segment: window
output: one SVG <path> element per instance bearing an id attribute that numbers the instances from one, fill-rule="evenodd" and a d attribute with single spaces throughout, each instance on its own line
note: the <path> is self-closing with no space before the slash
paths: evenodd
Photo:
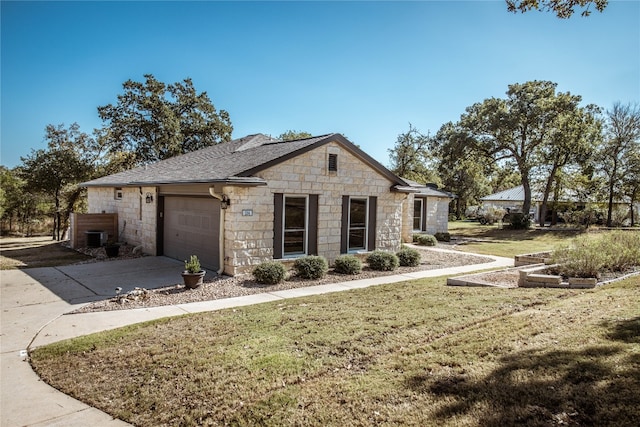
<path id="1" fill-rule="evenodd" d="M 123 196 L 123 193 L 122 188 L 115 188 L 114 193 L 114 199 L 118 200 L 122 200 Z"/>
<path id="2" fill-rule="evenodd" d="M 413 223 L 413 231 L 421 231 L 423 222 L 423 199 L 416 198 L 414 200 Z"/>
<path id="3" fill-rule="evenodd" d="M 286 196 L 282 193 L 274 193 L 274 215 L 273 258 L 279 259 L 301 255 L 318 255 L 318 206 L 319 196 L 314 194 L 306 195 L 294 195 Z"/>
<path id="4" fill-rule="evenodd" d="M 307 208 L 307 197 L 303 196 L 284 196 L 283 233 L 283 256 L 290 256 L 306 254 L 307 242 L 307 219 L 308 215 Z"/>
<path id="5" fill-rule="evenodd" d="M 348 251 L 363 250 L 367 247 L 366 243 L 367 233 L 367 198 L 350 198 L 349 215 Z"/>
<path id="6" fill-rule="evenodd" d="M 336 154 L 329 154 L 328 161 L 328 170 L 331 172 L 336 172 L 338 169 L 338 155 Z"/>

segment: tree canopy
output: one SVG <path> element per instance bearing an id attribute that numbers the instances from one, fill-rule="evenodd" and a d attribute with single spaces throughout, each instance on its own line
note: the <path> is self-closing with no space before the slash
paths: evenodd
<path id="1" fill-rule="evenodd" d="M 128 80 L 123 83 L 124 93 L 117 96 L 117 103 L 98 107 L 98 113 L 104 124 L 101 135 L 107 142 L 113 154 L 126 160 L 128 167 L 135 166 L 164 159 L 230 140 L 233 128 L 228 113 L 224 110 L 217 111 L 205 91 L 198 94 L 190 78 L 168 85 L 155 79 L 154 75 L 146 74 L 144 83 Z"/>
<path id="2" fill-rule="evenodd" d="M 537 10 L 547 12 L 554 12 L 558 18 L 565 19 L 569 18 L 575 13 L 577 8 L 582 8 L 581 16 L 585 17 L 591 14 L 590 6 L 594 6 L 598 12 L 602 12 L 608 4 L 608 0 L 506 0 L 508 11 L 515 13 L 519 12 L 524 13 L 533 10 Z"/>
<path id="3" fill-rule="evenodd" d="M 278 136 L 277 138 L 283 141 L 289 141 L 301 139 L 308 138 L 312 137 L 313 135 L 307 132 L 302 131 L 288 130 Z"/>
<path id="4" fill-rule="evenodd" d="M 431 137 L 423 134 L 409 123 L 409 131 L 398 135 L 394 148 L 388 150 L 390 157 L 390 169 L 397 175 L 421 183 L 439 183 L 438 177 L 429 166 L 431 159 L 429 148 L 431 144 Z"/>

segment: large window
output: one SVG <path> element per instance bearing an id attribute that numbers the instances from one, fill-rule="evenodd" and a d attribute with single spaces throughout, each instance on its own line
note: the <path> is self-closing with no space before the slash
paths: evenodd
<path id="1" fill-rule="evenodd" d="M 368 211 L 366 198 L 350 198 L 349 215 L 348 251 L 363 250 L 367 247 L 366 241 L 367 237 L 367 215 Z"/>
<path id="2" fill-rule="evenodd" d="M 416 198 L 414 199 L 413 222 L 413 231 L 421 231 L 423 222 L 423 199 Z"/>
<path id="3" fill-rule="evenodd" d="M 307 205 L 307 197 L 302 196 L 284 196 L 283 235 L 283 256 L 289 256 L 302 255 L 307 253 L 307 220 L 308 216 Z"/>

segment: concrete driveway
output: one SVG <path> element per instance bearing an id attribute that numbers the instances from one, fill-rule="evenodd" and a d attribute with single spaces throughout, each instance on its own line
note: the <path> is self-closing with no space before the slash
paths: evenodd
<path id="1" fill-rule="evenodd" d="M 8 427 L 19 426 L 46 426 L 127 425 L 52 388 L 40 380 L 26 360 L 26 350 L 40 330 L 55 319 L 85 303 L 114 296 L 116 287 L 122 287 L 123 293 L 139 286 L 149 289 L 171 285 L 181 282 L 182 262 L 164 257 L 144 257 L 135 259 L 109 261 L 79 265 L 0 271 L 0 334 L 1 364 L 0 425 Z"/>

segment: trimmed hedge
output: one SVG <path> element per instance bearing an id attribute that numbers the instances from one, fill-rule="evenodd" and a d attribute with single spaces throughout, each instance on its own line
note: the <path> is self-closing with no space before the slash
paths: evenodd
<path id="1" fill-rule="evenodd" d="M 421 260 L 421 254 L 417 250 L 409 248 L 404 248 L 399 251 L 396 254 L 399 260 L 399 265 L 402 266 L 414 267 L 419 265 Z"/>
<path id="2" fill-rule="evenodd" d="M 328 272 L 328 261 L 323 257 L 319 256 L 309 255 L 295 260 L 293 267 L 297 274 L 299 276 L 305 279 L 320 279 Z"/>
<path id="3" fill-rule="evenodd" d="M 359 274 L 362 270 L 362 262 L 356 257 L 352 255 L 343 255 L 335 259 L 334 266 L 334 271 L 341 274 L 348 274 L 352 275 Z"/>
<path id="4" fill-rule="evenodd" d="M 255 267 L 252 273 L 255 278 L 259 283 L 266 284 L 276 284 L 284 280 L 286 276 L 286 270 L 283 264 L 279 262 L 275 261 L 267 261 L 269 262 L 264 262 L 259 265 Z"/>
<path id="5" fill-rule="evenodd" d="M 398 257 L 394 254 L 390 252 L 385 252 L 377 250 L 370 254 L 367 258 L 367 262 L 370 268 L 374 270 L 381 271 L 392 271 L 399 267 L 399 261 Z"/>

